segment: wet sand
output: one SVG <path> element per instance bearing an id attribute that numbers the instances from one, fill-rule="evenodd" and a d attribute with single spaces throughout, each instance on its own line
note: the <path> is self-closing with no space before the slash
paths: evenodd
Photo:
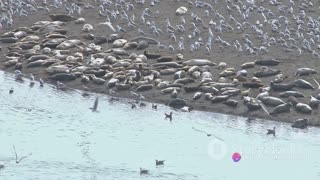
<path id="1" fill-rule="evenodd" d="M 196 58 L 201 59 L 208 59 L 217 64 L 222 61 L 227 63 L 227 67 L 233 67 L 237 70 L 241 69 L 241 64 L 259 59 L 276 59 L 281 61 L 280 64 L 271 68 L 279 69 L 283 75 L 289 76 L 281 83 L 289 83 L 295 80 L 294 74 L 297 69 L 303 67 L 308 67 L 313 68 L 320 67 L 320 60 L 315 58 L 309 54 L 304 53 L 299 57 L 293 52 L 285 53 L 277 47 L 273 46 L 269 48 L 270 53 L 255 56 L 243 54 L 236 52 L 231 48 L 222 50 L 214 44 L 210 55 L 205 54 L 204 48 L 193 53 L 189 52 L 187 44 L 183 53 L 185 60 Z M 313 110 L 311 114 L 303 114 L 293 110 L 288 113 L 284 113 L 274 116 L 268 115 L 262 110 L 248 112 L 247 107 L 243 105 L 243 99 L 239 96 L 233 96 L 232 99 L 238 100 L 239 104 L 236 108 L 232 108 L 220 103 L 213 104 L 203 98 L 195 101 L 192 100 L 194 93 L 182 93 L 178 95 L 188 102 L 188 106 L 194 107 L 197 110 L 214 112 L 234 115 L 248 117 L 260 118 L 270 120 L 292 122 L 301 118 L 309 118 L 309 125 L 320 126 L 320 114 L 318 109 Z M 154 7 L 144 6 L 146 7 L 137 7 L 133 12 L 137 14 L 147 7 L 154 12 L 157 8 L 163 15 L 152 14 L 152 18 L 156 19 L 156 23 L 165 28 L 165 21 L 168 16 L 172 24 L 178 24 L 181 18 L 175 15 L 175 9 L 186 3 L 173 1 L 167 2 L 162 1 Z M 98 16 L 97 11 L 91 10 L 85 10 L 81 16 L 85 18 L 87 23 L 94 25 L 95 30 L 91 33 L 97 36 L 102 35 L 107 36 L 114 33 L 102 26 L 97 28 L 95 25 L 101 22 L 105 22 L 105 17 Z M 42 20 L 50 20 L 48 13 L 42 12 L 36 14 L 32 14 L 27 17 L 16 17 L 14 23 L 14 27 L 29 26 L 33 23 Z M 162 94 L 160 89 L 154 88 L 152 90 L 141 92 L 146 99 L 146 101 L 165 104 L 169 103 L 172 99 L 169 94 Z M 69 39 L 79 39 L 88 44 L 92 42 L 87 40 L 82 37 L 85 33 L 81 31 L 83 25 L 77 25 L 73 22 L 69 22 L 62 27 L 68 31 L 67 35 Z M 27 68 L 24 63 L 22 72 L 28 75 L 32 72 L 38 81 L 40 77 L 46 81 L 44 82 L 55 83 L 48 80 L 49 75 L 45 73 L 44 68 Z M 92 91 L 104 94 L 109 94 L 105 85 L 96 85 L 91 82 L 85 85 Z M 310 95 L 317 95 L 320 91 L 318 90 L 312 90 L 296 89 L 305 94 L 306 98 L 299 98 L 299 102 L 308 104 Z M 221 35 L 224 40 L 231 41 L 237 35 L 240 39 L 243 34 L 250 33 L 249 30 L 242 33 L 231 33 L 226 32 Z M 160 37 L 147 33 L 148 36 L 156 39 L 167 45 L 172 43 L 168 34 L 162 35 Z M 76 79 L 78 80 L 72 81 L 64 82 L 68 87 L 82 90 L 81 78 Z M 167 50 L 160 49 L 152 45 L 147 50 L 158 52 L 162 55 L 168 55 L 175 57 L 176 53 L 172 54 Z M 138 36 L 137 30 L 133 30 L 122 34 L 124 39 L 131 39 Z M 214 79 L 218 81 L 220 71 L 216 66 L 212 66 L 210 72 L 214 75 Z M 8 51 L 7 46 L 11 44 L 0 43 L 2 60 Z M 318 74 L 302 77 L 312 83 L 314 78 L 320 80 L 319 72 Z M 248 77 L 252 77 L 254 72 L 259 71 L 260 66 L 256 66 L 248 70 Z M 127 98 L 132 98 L 127 91 L 119 91 L 117 96 Z M 202 12 L 198 9 L 190 8 L 186 16 L 187 23 L 190 19 L 190 15 L 192 11 Z M 0 69 L 9 72 L 15 71 L 14 67 L 6 68 L 0 62 Z M 268 85 L 274 77 L 261 78 L 263 84 Z M 104 51 L 111 48 L 111 44 L 106 43 L 101 45 Z M 251 93 L 252 98 L 258 94 L 258 89 L 253 89 Z M 137 24 L 141 24 L 141 29 L 146 32 L 150 31 L 137 20 Z M 118 24 L 126 28 L 126 22 L 120 19 Z M 129 53 L 134 52 L 138 54 L 142 54 L 144 50 L 139 51 L 135 50 L 128 50 Z M 172 75 L 167 76 L 161 76 L 161 79 L 168 79 L 172 80 Z M 271 91 L 270 95 L 278 97 L 278 92 Z M 256 17 L 249 17 L 248 21 L 254 22 Z M 153 65 L 155 60 L 148 60 L 148 64 Z M 1 29 L 1 34 L 10 29 Z M 269 112 L 274 108 L 266 106 Z M 192 29 L 189 24 L 185 30 Z M 203 27 L 198 28 L 205 34 Z M 257 43 L 260 40 L 252 38 Z M 240 85 L 242 90 L 247 90 Z M 53 13 L 63 12 L 59 10 Z M 205 18 L 206 22 L 211 19 Z M 192 83 L 187 85 L 192 87 Z M 138 14 L 135 18 L 139 19 Z"/>

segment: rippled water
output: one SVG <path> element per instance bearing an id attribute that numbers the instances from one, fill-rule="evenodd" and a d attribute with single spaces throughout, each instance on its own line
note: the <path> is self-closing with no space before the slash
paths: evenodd
<path id="1" fill-rule="evenodd" d="M 311 127 L 305 130 L 292 129 L 289 124 L 266 121 L 247 122 L 243 118 L 212 113 L 198 112 L 184 113 L 174 111 L 174 117 L 173 122 L 165 121 L 163 113 L 171 111 L 168 107 L 159 106 L 157 111 L 151 110 L 150 105 L 132 110 L 125 100 L 110 103 L 108 97 L 100 95 L 99 112 L 95 113 L 90 111 L 95 97 L 85 98 L 77 91 L 62 92 L 48 85 L 42 88 L 37 84 L 32 88 L 28 86 L 28 82 L 20 83 L 14 81 L 11 74 L 0 72 L 0 161 L 5 164 L 5 168 L 0 171 L 0 179 L 16 180 L 37 179 L 55 180 L 60 179 L 94 180 L 124 179 L 128 180 L 137 179 L 201 179 L 205 180 L 224 179 L 297 179 L 320 180 L 320 159 L 318 155 L 320 151 L 319 128 Z M 32 154 L 18 164 L 15 163 L 14 144 L 19 156 Z M 265 135 L 267 128 L 277 127 L 277 137 Z M 237 163 L 233 162 L 231 157 L 234 152 L 239 152 L 243 158 Z M 139 166 L 150 170 L 150 175 L 139 176 Z M 164 167 L 155 168 L 155 159 L 166 160 Z M 9 95 L 8 91 L 13 86 L 15 93 Z M 207 137 L 206 133 L 211 133 L 213 136 Z"/>

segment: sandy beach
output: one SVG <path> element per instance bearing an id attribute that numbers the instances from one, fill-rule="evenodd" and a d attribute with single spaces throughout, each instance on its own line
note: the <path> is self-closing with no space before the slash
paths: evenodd
<path id="1" fill-rule="evenodd" d="M 149 44 L 149 48 L 139 50 L 135 49 L 125 50 L 129 53 L 143 54 L 145 50 L 159 54 L 162 56 L 171 56 L 174 62 L 181 64 L 191 59 L 207 59 L 216 64 L 216 66 L 209 66 L 209 71 L 213 76 L 213 81 L 218 82 L 223 71 L 227 68 L 234 68 L 236 72 L 240 70 L 243 63 L 266 59 L 275 59 L 281 62 L 275 66 L 268 66 L 268 68 L 279 70 L 281 74 L 285 77 L 281 84 L 291 83 L 298 79 L 303 79 L 313 84 L 316 89 L 303 89 L 296 86 L 293 90 L 301 92 L 305 97 L 296 99 L 301 103 L 309 104 L 311 95 L 317 97 L 320 91 L 312 79 L 320 81 L 320 77 L 319 73 L 298 77 L 294 76 L 297 70 L 304 67 L 318 69 L 320 63 L 320 59 L 308 52 L 303 50 L 299 57 L 295 49 L 293 52 L 286 52 L 280 43 L 268 47 L 268 53 L 248 54 L 235 50 L 232 46 L 223 48 L 217 43 L 213 43 L 210 54 L 206 53 L 205 47 L 193 52 L 189 51 L 189 44 L 199 38 L 188 39 L 188 36 L 193 29 L 191 23 L 192 19 L 191 14 L 193 12 L 197 13 L 203 20 L 204 24 L 208 24 L 211 18 L 218 22 L 219 20 L 215 14 L 216 11 L 212 11 L 209 17 L 205 16 L 205 8 L 198 8 L 188 5 L 187 1 L 175 1 L 161 1 L 154 6 L 147 2 L 143 5 L 135 5 L 135 9 L 129 12 L 130 15 L 135 14 L 137 26 L 146 33 L 146 37 L 152 38 L 167 46 L 171 44 L 175 47 L 175 52 L 172 52 L 168 49 L 161 49 L 157 45 Z M 307 118 L 309 121 L 308 125 L 316 126 L 320 125 L 320 114 L 318 108 L 313 108 L 311 113 L 302 113 L 297 111 L 293 108 L 288 112 L 275 115 L 270 115 L 266 113 L 261 109 L 254 111 L 248 111 L 247 106 L 243 105 L 244 98 L 240 95 L 232 96 L 228 98 L 238 101 L 237 107 L 230 107 L 222 103 L 214 103 L 204 98 L 204 91 L 201 98 L 196 100 L 193 99 L 195 92 L 186 92 L 182 89 L 177 97 L 187 101 L 187 106 L 192 107 L 196 110 L 221 113 L 254 118 L 260 118 L 269 120 L 289 122 L 291 123 L 298 119 Z M 61 28 L 67 30 L 66 36 L 70 39 L 78 39 L 85 43 L 84 47 L 93 42 L 93 40 L 84 39 L 84 35 L 89 34 L 93 34 L 96 36 L 108 36 L 115 33 L 103 26 L 96 25 L 106 21 L 106 17 L 100 16 L 97 12 L 97 8 L 98 4 L 90 1 L 94 9 L 84 9 L 80 16 L 73 14 L 72 16 L 85 18 L 86 22 L 94 26 L 94 30 L 90 32 L 82 32 L 83 24 L 76 24 L 72 21 L 64 23 Z M 49 14 L 60 14 L 64 13 L 63 8 L 57 9 L 52 8 L 50 13 L 43 11 L 30 13 L 27 17 L 17 16 L 14 19 L 13 28 L 9 29 L 4 26 L 0 31 L 0 35 L 19 27 L 30 27 L 34 23 L 40 21 L 51 21 Z M 178 42 L 172 42 L 170 35 L 166 33 L 166 19 L 169 18 L 172 25 L 180 24 L 181 16 L 177 16 L 175 12 L 181 6 L 186 6 L 189 10 L 184 16 L 186 20 L 185 33 L 176 33 L 177 39 L 184 36 L 185 42 L 185 51 L 178 51 Z M 220 37 L 231 44 L 237 39 L 241 41 L 244 35 L 248 34 L 253 44 L 260 46 L 262 40 L 258 38 L 251 28 L 247 28 L 243 32 L 237 31 L 219 33 L 213 30 L 213 34 Z M 24 57 L 18 60 L 23 63 L 21 72 L 27 77 L 32 73 L 37 81 L 41 78 L 47 83 L 55 83 L 57 82 L 49 79 L 50 75 L 44 70 L 49 67 L 27 67 L 26 57 Z M 89 88 L 90 91 L 105 94 L 109 94 L 106 84 L 110 79 L 106 79 L 105 83 L 100 85 L 90 82 L 84 84 L 80 77 L 75 80 L 62 82 L 68 87 L 83 90 L 83 85 Z M 171 94 L 165 94 L 156 85 L 150 90 L 139 92 L 145 97 L 145 101 L 156 103 L 167 104 L 172 100 Z M 147 25 L 143 24 L 140 20 L 141 13 L 145 8 L 149 8 L 151 17 L 146 17 L 150 22 L 154 21 L 156 25 L 162 29 L 163 33 L 158 36 L 152 33 Z M 137 29 L 129 30 L 125 19 L 119 18 L 113 21 L 114 26 L 117 24 L 126 29 L 126 32 L 115 32 L 124 39 L 129 40 L 139 36 Z M 15 66 L 8 67 L 4 66 L 5 58 L 12 43 L 6 43 L 0 42 L 1 50 L 1 58 L 0 69 L 12 73 L 16 70 Z M 243 91 L 249 90 L 243 86 L 243 82 L 250 82 L 255 72 L 261 71 L 261 65 L 256 65 L 252 68 L 246 69 L 248 73 L 246 77 L 247 81 L 241 82 L 235 87 Z M 224 1 L 220 1 L 212 7 L 226 18 L 225 22 L 230 22 L 229 18 L 229 14 L 225 7 Z M 257 2 L 256 7 L 262 6 L 267 7 L 275 13 L 274 19 L 281 15 L 286 16 L 286 13 L 282 13 L 277 10 L 278 6 L 270 5 L 267 3 Z M 129 90 L 120 91 L 113 88 L 118 94 L 114 96 L 128 98 L 133 98 L 128 91 L 135 91 L 138 86 L 132 85 Z M 269 36 L 279 37 L 279 33 L 272 32 L 270 24 L 264 23 L 261 29 L 265 32 L 268 32 Z M 264 88 L 270 85 L 270 81 L 274 80 L 275 76 L 259 77 Z M 198 24 L 197 26 L 201 32 L 201 36 L 204 42 L 207 42 L 208 30 L 202 25 Z M 245 20 L 253 24 L 258 21 L 263 22 L 262 16 L 251 15 Z M 148 59 L 144 66 L 150 69 L 160 71 L 152 66 L 157 63 L 155 59 Z M 279 98 L 285 102 L 288 102 L 287 98 L 279 97 L 280 92 L 271 90 L 268 95 Z M 194 82 L 183 85 L 188 87 L 195 86 L 201 86 L 200 79 L 194 78 Z M 175 82 L 173 74 L 168 75 L 160 75 L 160 79 Z M 256 97 L 259 93 L 259 88 L 251 88 L 249 97 Z M 101 43 L 102 52 L 112 48 L 112 43 Z M 319 13 L 306 10 L 307 16 L 318 19 Z M 225 77 L 227 83 L 232 83 L 236 75 Z M 217 65 L 221 62 L 225 62 L 227 67 L 220 69 Z M 91 55 L 85 55 L 82 61 L 78 62 L 84 64 Z M 176 60 L 176 55 L 179 53 L 183 54 L 183 60 Z M 235 11 L 231 13 L 239 21 L 244 21 L 241 17 L 237 17 Z M 295 29 L 297 26 L 291 17 L 291 28 Z M 270 112 L 276 107 L 266 105 L 267 110 Z M 293 8 L 296 13 L 300 11 L 297 3 Z M 43 39 L 46 34 L 34 33 Z M 320 6 L 319 2 L 314 2 L 315 9 Z M 72 48 L 72 52 L 81 51 L 76 48 Z M 121 56 L 122 59 L 128 59 L 128 56 Z M 305 23 L 309 22 L 306 17 Z M 181 69 L 190 67 L 183 66 Z M 155 84 L 153 81 L 149 84 Z"/>

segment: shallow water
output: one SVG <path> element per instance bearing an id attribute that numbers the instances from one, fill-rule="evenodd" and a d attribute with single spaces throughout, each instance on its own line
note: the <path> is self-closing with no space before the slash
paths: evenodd
<path id="1" fill-rule="evenodd" d="M 14 81 L 11 74 L 0 72 L 0 161 L 5 164 L 5 168 L 0 171 L 0 180 L 41 179 L 54 180 L 61 179 L 94 180 L 124 179 L 128 180 L 139 179 L 199 179 L 203 180 L 226 179 L 301 179 L 316 180 L 320 179 L 320 158 L 317 154 L 320 150 L 320 128 L 310 127 L 305 130 L 292 129 L 289 124 L 261 120 L 253 122 L 247 122 L 243 118 L 213 113 L 199 112 L 185 113 L 174 111 L 173 122 L 165 121 L 163 113 L 171 111 L 168 107 L 159 106 L 157 111 L 152 110 L 149 104 L 144 108 L 139 108 L 132 110 L 125 100 L 110 103 L 108 97 L 100 95 L 99 112 L 93 113 L 89 108 L 93 105 L 95 94 L 88 98 L 82 97 L 80 92 L 74 91 L 60 91 L 47 84 L 42 88 L 37 84 L 31 88 L 28 81 L 21 83 Z M 13 147 L 15 144 L 18 156 L 31 155 L 16 165 Z M 265 135 L 267 129 L 276 126 L 277 133 L 276 137 Z M 239 152 L 243 158 L 236 164 L 231 158 L 233 152 Z M 139 166 L 150 170 L 150 175 L 139 176 Z M 166 160 L 164 167 L 155 168 L 155 159 Z M 13 94 L 7 93 L 12 86 L 15 90 Z M 213 136 L 207 137 L 206 133 L 211 133 Z"/>

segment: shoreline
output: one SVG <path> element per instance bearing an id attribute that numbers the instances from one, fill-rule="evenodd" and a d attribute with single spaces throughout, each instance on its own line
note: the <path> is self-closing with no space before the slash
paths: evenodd
<path id="1" fill-rule="evenodd" d="M 310 59 L 304 63 L 304 59 L 310 58 L 307 54 L 300 57 L 290 54 L 281 54 L 275 50 L 275 54 L 269 54 L 261 56 L 251 56 L 232 54 L 232 50 L 228 49 L 221 51 L 217 48 L 211 55 L 207 55 L 202 51 L 191 53 L 187 50 L 183 51 L 184 60 L 176 60 L 175 57 L 180 52 L 171 53 L 167 50 L 160 49 L 154 45 L 149 44 L 147 49 L 138 50 L 134 49 L 126 51 L 129 53 L 143 54 L 145 50 L 159 54 L 163 57 L 171 56 L 171 61 L 178 64 L 177 68 L 165 67 L 162 69 L 155 68 L 154 64 L 157 63 L 155 59 L 147 59 L 147 61 L 142 63 L 145 68 L 139 71 L 158 71 L 175 69 L 176 71 L 181 70 L 189 70 L 192 66 L 181 65 L 191 59 L 207 59 L 213 62 L 217 65 L 221 62 L 225 62 L 227 64 L 225 68 L 221 69 L 217 66 L 210 66 L 206 67 L 213 75 L 213 82 L 217 82 L 220 78 L 220 74 L 227 68 L 233 68 L 237 71 L 241 70 L 241 64 L 248 62 L 252 62 L 258 59 L 276 59 L 280 61 L 280 64 L 275 66 L 268 66 L 268 68 L 280 70 L 283 75 L 288 77 L 281 83 L 287 83 L 292 82 L 296 79 L 293 75 L 298 68 L 305 67 L 319 67 L 319 63 L 317 59 Z M 247 107 L 243 105 L 243 98 L 238 94 L 229 98 L 238 101 L 237 107 L 230 107 L 222 103 L 214 103 L 204 99 L 204 91 L 200 100 L 193 100 L 192 98 L 197 91 L 191 93 L 185 92 L 182 87 L 181 93 L 178 94 L 178 98 L 182 98 L 187 102 L 187 106 L 192 107 L 196 110 L 212 112 L 252 118 L 256 118 L 291 123 L 298 119 L 306 118 L 309 119 L 308 125 L 313 126 L 320 126 L 320 113 L 319 109 L 314 109 L 311 114 L 299 113 L 293 109 L 288 113 L 279 114 L 275 116 L 267 115 L 263 110 L 251 111 L 247 111 Z M 82 47 L 83 48 L 94 41 L 88 40 L 82 36 L 92 33 L 96 36 L 103 36 L 107 37 L 115 32 L 106 31 L 106 29 L 95 25 L 106 20 L 100 17 L 96 13 L 89 10 L 85 10 L 82 15 L 88 22 L 94 26 L 94 30 L 88 33 L 81 31 L 83 24 L 76 24 L 72 21 L 60 26 L 68 31 L 66 35 L 70 39 L 78 39 L 87 44 Z M 145 97 L 144 101 L 163 104 L 168 104 L 172 99 L 170 94 L 163 94 L 159 88 L 153 87 L 151 90 L 139 92 Z M 41 78 L 46 82 L 55 83 L 56 81 L 49 80 L 49 75 L 43 70 L 49 67 L 37 67 L 27 68 L 26 57 L 18 61 L 22 63 L 22 71 L 27 77 L 32 73 L 35 77 L 37 81 Z M 43 12 L 41 16 L 36 16 L 36 14 L 30 15 L 31 17 L 18 17 L 15 21 L 19 26 L 15 25 L 15 28 L 23 26 L 30 26 L 35 22 L 42 20 L 50 20 L 48 14 Z M 84 85 L 89 88 L 89 91 L 104 94 L 109 94 L 106 85 L 111 78 L 105 78 L 106 82 L 102 85 L 97 85 L 90 81 Z M 114 64 L 105 64 L 108 69 L 103 69 L 106 73 L 98 77 L 103 77 L 109 70 L 114 73 L 121 71 L 125 72 L 130 69 L 140 70 L 138 67 L 134 67 L 135 63 L 129 61 L 131 65 L 121 70 L 115 70 Z M 62 81 L 66 86 L 75 89 L 84 90 L 80 77 L 72 81 Z M 295 90 L 305 93 L 305 98 L 299 98 L 299 102 L 308 103 L 310 95 L 315 95 L 319 93 L 318 89 L 312 91 L 298 88 L 295 88 Z M 117 97 L 133 99 L 129 94 L 129 91 L 136 91 L 137 85 L 132 85 L 129 90 L 121 91 L 117 91 Z M 261 69 L 262 65 L 255 65 L 253 68 L 247 69 L 248 75 L 246 82 L 250 82 L 250 78 L 252 78 L 254 73 Z M 199 90 L 201 78 L 190 78 L 191 74 L 187 77 L 195 81 L 182 86 L 194 87 L 197 86 Z M 2 59 L 4 59 L 8 51 L 8 46 L 13 45 L 0 42 Z M 270 82 L 276 76 L 260 77 L 263 87 L 269 86 Z M 119 33 L 123 39 L 130 40 L 138 35 L 126 32 L 124 33 Z M 174 82 L 173 74 L 165 75 L 160 74 L 160 80 Z M 313 82 L 312 78 L 320 79 L 319 73 L 312 75 L 298 77 Z M 6 68 L 1 61 L 0 69 L 4 71 L 14 73 L 15 67 L 13 66 Z M 101 43 L 102 52 L 112 48 L 112 43 Z M 162 37 L 146 36 L 162 41 L 167 44 L 171 41 L 166 37 Z M 256 97 L 259 93 L 258 88 L 251 88 L 250 97 Z M 79 62 L 73 62 L 68 64 L 76 63 L 84 65 L 90 55 L 84 55 L 84 58 Z M 232 83 L 236 75 L 226 76 L 226 83 Z M 242 92 L 249 89 L 243 86 L 243 82 L 239 82 L 238 89 Z M 71 48 L 70 56 L 80 50 L 76 48 Z M 178 6 L 179 3 L 165 10 L 169 12 Z M 271 91 L 272 96 L 279 97 L 279 92 Z M 41 39 L 38 44 L 44 39 L 44 34 L 36 33 Z M 116 61 L 128 59 L 128 55 L 125 55 Z M 275 107 L 267 106 L 269 113 Z M 198 73 L 203 72 L 203 67 L 199 65 L 200 69 Z M 2 29 L 1 34 L 10 30 Z M 283 101 L 287 102 L 287 98 L 281 98 Z M 155 84 L 153 79 L 149 84 Z M 142 77 L 151 75 L 149 73 Z M 155 18 L 162 18 L 155 15 Z M 27 20 L 32 17 L 32 21 Z M 177 22 L 177 17 L 173 17 Z M 124 22 L 119 23 L 124 26 Z M 48 55 L 53 57 L 52 53 Z M 138 7 L 135 11 L 139 11 Z M 54 13 L 62 13 L 58 11 Z M 216 95 L 222 94 L 220 92 Z"/>

